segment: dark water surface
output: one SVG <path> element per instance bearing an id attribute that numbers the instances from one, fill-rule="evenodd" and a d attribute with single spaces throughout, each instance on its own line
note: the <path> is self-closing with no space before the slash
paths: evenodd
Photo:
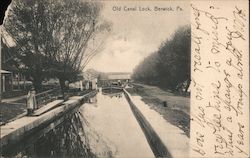
<path id="1" fill-rule="evenodd" d="M 2 148 L 2 156 L 5 157 L 89 157 L 87 158 L 97 157 L 93 152 L 92 154 L 89 144 L 88 138 L 86 137 L 86 133 L 84 129 L 84 125 L 86 124 L 85 120 L 81 113 L 79 109 L 81 107 L 77 107 L 76 109 L 59 118 L 45 128 L 41 129 L 30 136 L 25 138 L 20 142 L 11 146 L 7 146 Z M 95 101 L 95 98 L 90 99 Z"/>
<path id="2" fill-rule="evenodd" d="M 88 144 L 88 141 L 85 136 L 85 132 L 83 127 L 83 123 L 85 123 L 81 121 L 81 115 L 77 109 L 77 111 L 70 113 L 63 117 L 64 121 L 53 129 L 47 132 L 45 128 L 30 137 L 23 140 L 19 143 L 14 145 L 3 148 L 3 153 L 2 153 L 4 157 L 91 157 L 96 157 L 92 152 L 91 154 L 90 148 Z M 54 126 L 54 124 L 50 124 L 49 126 Z"/>

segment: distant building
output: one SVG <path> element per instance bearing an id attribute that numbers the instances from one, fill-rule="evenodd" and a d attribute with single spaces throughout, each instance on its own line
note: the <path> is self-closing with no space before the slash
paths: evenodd
<path id="1" fill-rule="evenodd" d="M 98 89 L 97 83 L 98 81 L 98 76 L 97 74 L 92 72 L 93 71 L 86 71 L 83 73 L 83 77 L 82 86 L 84 89 L 91 89 L 95 90 L 93 89 Z"/>
<path id="2" fill-rule="evenodd" d="M 103 86 L 108 86 L 116 84 L 120 85 L 118 84 L 128 83 L 131 79 L 131 73 L 125 72 L 111 72 L 109 73 L 102 73 L 104 74 L 100 75 L 99 80 L 99 84 L 101 84 Z"/>
<path id="3" fill-rule="evenodd" d="M 119 72 L 115 72 L 117 73 L 110 73 L 106 74 L 108 75 L 108 80 L 130 80 L 131 78 L 131 74 L 129 73 Z"/>

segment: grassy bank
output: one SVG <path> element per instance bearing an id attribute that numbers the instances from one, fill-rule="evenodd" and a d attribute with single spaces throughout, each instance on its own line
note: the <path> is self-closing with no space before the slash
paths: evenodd
<path id="1" fill-rule="evenodd" d="M 0 125 L 16 119 L 26 115 L 27 112 L 26 97 L 24 98 L 22 98 L 15 100 L 7 102 L 1 102 L 0 105 Z M 38 100 L 39 102 L 38 108 L 39 106 L 39 108 L 56 99 L 60 97 L 62 97 L 62 95 L 60 91 L 55 90 L 54 92 L 49 94 L 50 95 L 41 96 L 36 98 L 38 104 Z M 91 90 L 79 91 L 79 89 L 74 89 L 72 88 L 66 93 L 64 99 L 66 100 L 71 96 L 78 95 L 82 95 L 87 94 Z"/>
<path id="2" fill-rule="evenodd" d="M 3 122 L 4 123 L 16 117 L 25 113 L 26 111 L 26 105 L 25 103 L 21 104 L 23 103 L 1 103 L 0 110 L 1 111 L 0 116 L 1 120 L 0 121 L 0 126 Z"/>
<path id="3" fill-rule="evenodd" d="M 163 90 L 157 87 L 140 84 L 134 84 L 133 83 L 132 88 L 127 88 L 127 91 L 132 95 L 140 95 L 145 103 L 160 114 L 165 119 L 170 123 L 178 127 L 182 130 L 183 130 L 185 134 L 189 137 L 190 127 L 190 122 L 189 124 L 190 118 L 189 114 L 190 102 L 190 98 L 188 97 L 178 96 L 172 93 Z M 165 106 L 164 104 L 163 102 L 165 102 Z"/>

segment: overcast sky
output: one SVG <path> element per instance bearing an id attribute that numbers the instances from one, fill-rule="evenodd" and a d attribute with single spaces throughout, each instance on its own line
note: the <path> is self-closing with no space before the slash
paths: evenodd
<path id="1" fill-rule="evenodd" d="M 132 72 L 135 66 L 142 60 L 151 53 L 157 50 L 161 43 L 168 38 L 170 38 L 172 33 L 180 26 L 185 25 L 190 23 L 189 5 L 190 3 L 182 1 L 177 2 L 163 1 L 139 1 L 135 2 L 131 1 L 120 2 L 114 1 L 105 1 L 101 16 L 107 20 L 113 22 L 112 31 L 109 36 L 106 40 L 106 44 L 103 50 L 96 56 L 93 59 L 88 65 L 85 69 L 92 68 L 104 72 Z M 170 7 L 175 11 L 154 11 L 154 6 L 159 7 Z M 139 11 L 139 7 L 146 7 L 149 6 L 151 10 L 146 12 Z M 135 7 L 138 9 L 135 11 L 124 11 L 124 7 Z M 115 6 L 121 7 L 121 11 L 113 11 L 114 7 Z M 183 10 L 181 11 L 176 7 L 180 6 Z"/>

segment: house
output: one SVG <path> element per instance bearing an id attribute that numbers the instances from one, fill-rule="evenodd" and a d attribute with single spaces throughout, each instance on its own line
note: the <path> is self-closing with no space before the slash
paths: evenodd
<path id="1" fill-rule="evenodd" d="M 94 89 L 92 90 L 96 89 L 94 90 L 98 89 L 97 83 L 98 81 L 98 76 L 97 74 L 92 72 L 93 71 L 85 71 L 83 74 L 83 78 L 82 85 L 83 83 L 82 87 L 86 89 L 92 89 L 90 90 Z"/>
<path id="2" fill-rule="evenodd" d="M 12 72 L 4 70 L 2 70 L 0 71 L 1 75 L 1 86 L 2 84 L 1 88 L 1 92 L 11 91 L 13 88 L 13 82 L 12 78 L 13 78 Z"/>
<path id="3" fill-rule="evenodd" d="M 13 83 L 14 75 L 13 71 L 6 71 L 9 70 L 6 66 L 6 62 L 12 58 L 13 58 L 12 54 L 11 53 L 7 51 L 3 51 L 3 50 L 7 50 L 12 47 L 16 46 L 15 40 L 9 34 L 5 29 L 4 27 L 1 27 L 0 40 L 0 73 L 1 75 L 0 80 L 1 86 L 0 90 L 1 92 L 12 91 L 13 89 Z M 6 69 L 8 70 L 3 70 L 3 68 Z"/>

